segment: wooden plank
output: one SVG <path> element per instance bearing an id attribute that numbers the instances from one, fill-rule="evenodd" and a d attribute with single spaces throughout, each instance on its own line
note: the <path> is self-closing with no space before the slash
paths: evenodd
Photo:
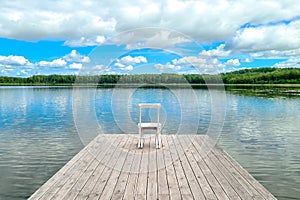
<path id="1" fill-rule="evenodd" d="M 52 196 L 55 195 L 56 192 L 66 183 L 68 179 L 72 177 L 76 172 L 77 171 L 83 167 L 84 165 L 83 159 L 79 159 L 77 163 L 70 168 L 69 169 L 69 170 L 62 174 L 60 176 L 51 187 L 50 187 L 37 199 L 51 199 Z M 81 152 L 83 152 L 82 157 L 83 158 L 84 158 L 89 154 L 87 150 L 85 148 L 85 150 Z"/>
<path id="2" fill-rule="evenodd" d="M 100 135 L 81 151 L 39 189 L 29 199 L 149 199 L 240 199 L 277 199 L 259 183 L 245 170 L 223 150 L 217 146 L 213 147 L 210 153 L 206 154 L 203 145 L 210 146 L 205 144 L 211 140 L 206 136 L 201 136 L 197 135 L 193 136 L 186 135 L 182 136 L 162 136 L 164 146 L 160 149 L 155 149 L 155 137 L 146 138 L 144 149 L 138 149 L 136 145 L 137 140 L 136 137 L 125 135 Z"/>
<path id="3" fill-rule="evenodd" d="M 82 186 L 85 182 L 95 169 L 99 163 L 99 161 L 94 157 L 102 156 L 106 149 L 105 146 L 108 146 L 109 141 L 108 141 L 104 138 L 103 142 L 107 145 L 100 145 L 96 143 L 96 146 L 89 146 L 88 144 L 87 150 L 88 148 L 88 153 L 84 159 L 85 163 L 82 168 L 76 171 L 71 178 L 67 180 L 64 184 L 55 194 L 52 198 L 53 199 L 71 199 L 76 197 L 77 193 L 81 190 Z"/>
<path id="4" fill-rule="evenodd" d="M 149 155 L 150 149 L 152 144 L 150 143 L 151 139 L 150 137 L 146 137 L 144 142 L 144 146 L 142 150 L 141 148 L 141 153 L 142 155 L 140 167 L 138 175 L 137 185 L 136 192 L 136 198 L 140 200 L 146 199 L 147 195 L 148 174 L 148 169 Z"/>
<path id="5" fill-rule="evenodd" d="M 220 184 L 222 187 L 224 191 L 230 199 L 242 199 L 239 197 L 242 197 L 244 199 L 249 199 L 250 196 L 247 194 L 244 194 L 244 192 L 248 193 L 246 192 L 248 191 L 244 191 L 238 195 L 238 193 L 234 190 L 238 190 L 238 192 L 242 191 L 242 190 L 240 185 L 231 178 L 233 178 L 230 173 L 227 172 L 225 167 L 224 166 L 219 164 L 216 160 L 211 157 L 212 153 L 208 153 L 204 160 L 207 164 L 217 180 Z M 192 140 L 196 143 L 199 138 L 198 136 L 194 136 Z M 201 144 L 202 144 L 203 139 L 202 141 L 201 139 Z M 198 144 L 199 145 L 200 147 L 200 144 Z"/>
<path id="6" fill-rule="evenodd" d="M 111 146 L 118 140 L 118 137 L 111 137 L 108 142 L 109 144 L 105 145 L 107 146 L 101 145 L 102 147 L 98 150 L 97 151 L 98 154 L 94 160 L 94 161 L 90 166 L 79 179 L 76 183 L 64 197 L 63 199 L 69 199 L 67 200 L 76 199 L 84 199 L 88 197 L 90 190 L 91 192 L 91 187 L 93 187 L 96 181 L 97 175 L 97 174 L 101 174 L 104 167 L 101 166 L 104 166 L 100 163 L 102 163 L 106 153 L 110 147 Z M 92 186 L 90 184 L 94 183 Z M 106 147 L 108 146 L 109 148 Z"/>
<path id="7" fill-rule="evenodd" d="M 105 167 L 101 174 L 101 175 L 95 184 L 92 191 L 89 195 L 87 199 L 99 199 L 100 196 L 109 178 L 112 169 L 117 161 L 119 156 L 117 149 L 119 148 L 127 142 L 128 138 L 123 136 L 122 137 L 118 137 L 118 140 L 114 143 L 116 144 L 115 146 L 110 148 L 106 154 L 106 158 L 104 159 L 102 163 L 104 163 Z"/>
<path id="8" fill-rule="evenodd" d="M 136 189 L 138 176 L 138 172 L 140 167 L 141 161 L 142 156 L 141 151 L 136 151 L 134 155 L 134 159 L 133 164 L 130 171 L 123 198 L 121 199 L 126 199 L 131 200 L 136 198 L 135 193 L 136 195 Z"/>
<path id="9" fill-rule="evenodd" d="M 194 200 L 195 199 L 205 199 L 204 195 L 200 186 L 198 182 L 195 174 L 192 168 L 191 167 L 189 160 L 188 160 L 186 155 L 186 151 L 189 151 L 188 146 L 189 148 L 189 144 L 185 143 L 184 137 L 189 137 L 185 135 L 178 135 L 176 140 L 175 141 L 176 148 L 179 153 L 180 151 L 180 158 L 182 162 L 181 163 L 184 170 L 185 175 L 188 181 L 189 186 L 192 192 Z"/>
<path id="10" fill-rule="evenodd" d="M 208 156 L 212 163 L 215 163 L 217 169 L 218 167 L 225 178 L 222 180 L 227 180 L 230 185 L 234 188 L 233 191 L 232 191 L 227 188 L 225 190 L 230 198 L 236 198 L 234 192 L 232 192 L 235 190 L 239 197 L 240 197 L 243 199 L 249 200 L 252 199 L 258 199 L 254 196 L 250 195 L 251 191 L 244 188 L 242 184 L 238 181 L 236 179 L 236 171 L 228 170 L 228 166 L 224 163 L 221 164 L 217 158 L 215 157 L 213 153 L 209 153 Z M 228 185 L 226 183 L 222 183 L 223 187 Z M 259 199 L 262 199 L 262 197 L 259 197 Z M 230 189 L 232 188 L 230 187 L 229 187 Z M 234 196 L 231 195 L 233 195 L 234 193 Z"/>
<path id="11" fill-rule="evenodd" d="M 202 157 L 203 152 L 201 152 L 201 149 L 198 143 L 195 143 L 195 142 L 192 138 L 191 142 L 192 145 L 195 150 L 194 156 L 197 161 L 197 163 L 202 170 L 203 173 L 207 181 L 214 192 L 218 199 L 223 200 L 229 200 L 228 196 L 227 195 L 224 191 L 222 187 L 209 168 L 209 167 Z"/>
<path id="12" fill-rule="evenodd" d="M 177 136 L 172 136 L 167 140 L 172 159 L 175 172 L 179 186 L 181 195 L 183 199 L 193 199 L 193 196 L 189 186 L 185 175 L 183 169 L 181 165 L 181 161 L 178 152 L 177 154 L 176 146 L 175 146 L 173 138 Z"/>
<path id="13" fill-rule="evenodd" d="M 209 159 L 211 159 L 213 163 L 214 163 L 218 166 L 217 167 L 221 169 L 220 171 L 232 186 L 234 189 L 242 199 L 264 199 L 256 190 L 255 188 L 254 188 L 249 184 L 247 182 L 242 176 L 240 176 L 236 169 L 231 166 L 230 165 L 226 160 L 223 155 L 216 156 L 217 152 L 216 151 L 217 147 L 218 149 L 217 145 L 210 151 L 212 152 L 208 154 Z M 232 193 L 228 188 L 224 190 L 230 195 L 234 194 Z M 227 185 L 225 183 L 221 183 L 223 187 Z M 196 138 L 196 141 L 199 141 L 199 138 Z M 230 196 L 230 198 L 235 198 L 231 196 Z M 220 162 L 221 160 L 225 162 Z M 213 166 L 213 164 L 209 165 Z"/>
<path id="14" fill-rule="evenodd" d="M 32 200 L 40 199 L 43 195 L 61 179 L 66 173 L 70 171 L 77 162 L 84 156 L 86 152 L 87 146 L 86 146 L 77 154 L 65 165 L 45 183 L 33 194 L 31 196 L 29 199 Z M 103 135 L 100 135 L 88 145 L 96 145 L 97 142 L 100 137 L 101 139 Z"/>
<path id="15" fill-rule="evenodd" d="M 236 176 L 239 182 L 249 191 L 251 191 L 251 195 L 256 199 L 260 198 L 269 199 L 276 199 L 271 193 L 256 180 L 240 165 L 230 156 L 222 149 L 220 147 L 216 147 L 213 152 L 214 153 L 216 157 L 218 157 L 221 162 L 229 166 L 229 168 L 228 168 L 230 171 L 235 170 L 234 173 Z"/>
<path id="16" fill-rule="evenodd" d="M 159 149 L 156 149 L 157 168 L 157 188 L 158 198 L 161 199 L 169 199 L 169 194 L 170 194 L 168 186 L 166 170 L 166 168 L 164 160 L 163 149 L 166 147 L 163 147 Z"/>
<path id="17" fill-rule="evenodd" d="M 88 166 L 88 168 L 80 175 L 79 173 L 78 176 L 77 180 L 74 184 L 71 182 L 66 183 L 64 186 L 66 186 L 70 183 L 70 187 L 66 187 L 66 189 L 62 188 L 56 194 L 53 198 L 54 199 L 69 199 L 67 200 L 75 199 L 87 181 L 99 164 L 99 162 L 97 159 L 93 159 L 92 163 Z"/>
<path id="18" fill-rule="evenodd" d="M 78 154 L 72 159 L 62 168 L 55 174 L 34 193 L 33 193 L 29 199 L 30 200 L 35 200 L 39 199 L 51 188 L 60 180 L 62 176 L 66 176 L 64 174 L 72 168 L 73 168 L 74 164 L 80 160 L 84 155 L 85 157 L 86 149 L 82 149 L 84 150 L 81 150 L 80 154 Z"/>
<path id="19" fill-rule="evenodd" d="M 118 158 L 113 168 L 108 170 L 111 171 L 109 178 L 103 191 L 99 199 L 111 199 L 115 186 L 118 180 L 118 178 L 122 172 L 119 170 L 121 170 L 126 159 L 128 154 L 128 151 L 123 152 L 125 151 L 121 148 L 119 148 L 116 150 L 116 154 L 119 154 Z M 123 136 L 126 137 L 127 137 L 126 142 L 126 143 L 123 148 L 128 150 L 133 141 L 133 138 L 128 136 Z"/>
<path id="20" fill-rule="evenodd" d="M 124 163 L 123 167 L 121 171 L 122 172 L 120 175 L 113 192 L 111 199 L 114 200 L 118 200 L 123 198 L 125 191 L 129 175 L 132 165 L 134 165 L 134 157 L 135 153 L 139 150 L 136 145 L 135 143 L 136 139 L 135 136 L 131 136 L 133 135 L 129 136 L 132 137 L 132 143 L 130 147 L 129 146 L 130 151 L 129 151 L 126 159 Z"/>
<path id="21" fill-rule="evenodd" d="M 162 139 L 164 142 L 164 147 L 166 148 L 163 148 L 164 159 L 166 167 L 167 180 L 169 189 L 170 197 L 171 200 L 177 200 L 181 199 L 180 189 L 175 172 L 175 171 L 172 159 L 171 154 L 169 150 L 169 145 L 167 141 L 170 137 L 169 135 L 168 137 L 162 134 Z"/>
<path id="22" fill-rule="evenodd" d="M 104 161 L 105 163 L 110 154 L 109 155 L 108 151 L 111 150 L 111 146 L 117 142 L 118 139 L 119 138 L 111 136 L 113 137 L 108 137 L 110 138 L 108 142 L 109 142 L 109 145 L 105 146 L 103 144 L 103 148 L 105 149 L 101 155 L 97 157 L 97 160 L 100 161 L 90 177 L 89 177 L 87 181 L 83 186 L 83 187 L 78 193 L 76 197 L 76 199 L 84 199 L 88 198 L 88 197 L 91 192 L 97 181 L 101 175 L 104 169 L 105 165 L 103 165 Z"/>
<path id="23" fill-rule="evenodd" d="M 194 155 L 196 152 L 193 145 L 191 145 L 191 137 L 189 136 L 185 136 L 187 137 L 182 138 L 186 140 L 181 143 L 184 144 L 189 148 L 186 151 L 186 155 L 189 162 L 190 166 L 194 173 L 200 187 L 203 192 L 205 199 L 212 200 L 216 200 L 217 198 L 209 184 L 206 179 L 202 171 L 202 170 L 197 163 L 197 161 Z"/>
<path id="24" fill-rule="evenodd" d="M 81 160 L 80 158 L 77 163 L 72 166 L 74 167 L 71 168 L 63 174 L 62 175 L 59 180 L 42 195 L 39 199 L 50 199 L 55 196 L 58 191 L 65 186 L 66 187 L 71 185 L 67 184 L 67 186 L 64 185 L 69 182 L 74 183 L 75 180 L 76 182 L 76 178 L 77 174 L 86 169 L 90 163 L 89 157 L 90 158 L 91 157 L 90 153 L 91 149 L 97 148 L 97 140 L 93 141 L 92 141 L 91 145 L 89 145 L 85 148 L 84 153 Z"/>
<path id="25" fill-rule="evenodd" d="M 153 148 L 154 146 L 155 148 L 155 137 L 151 137 L 150 139 L 150 143 L 152 147 L 152 148 L 150 148 L 148 164 L 148 175 L 147 194 L 147 200 L 154 200 L 158 199 L 157 192 L 157 168 L 156 149 Z"/>

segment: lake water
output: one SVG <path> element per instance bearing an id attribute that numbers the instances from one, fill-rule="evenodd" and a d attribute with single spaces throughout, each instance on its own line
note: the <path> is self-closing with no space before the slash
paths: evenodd
<path id="1" fill-rule="evenodd" d="M 210 90 L 198 89 L 191 92 L 186 89 L 122 89 L 118 90 L 110 88 L 105 89 L 83 88 L 74 90 L 70 87 L 0 87 L 0 199 L 26 199 L 81 149 L 94 135 L 84 134 L 94 129 L 93 133 L 108 133 L 137 132 L 136 123 L 138 119 L 137 102 L 162 102 L 162 121 L 164 125 L 162 132 L 166 134 L 206 134 L 209 129 L 214 130 L 214 121 L 222 121 L 222 133 L 213 136 L 218 137 L 218 144 L 224 149 L 261 183 L 279 199 L 300 199 L 300 98 L 290 98 L 278 97 L 270 98 L 249 96 L 227 93 L 225 97 L 220 90 Z M 147 111 L 142 119 L 149 120 L 155 116 L 155 112 Z M 95 128 L 95 122 L 100 125 Z"/>

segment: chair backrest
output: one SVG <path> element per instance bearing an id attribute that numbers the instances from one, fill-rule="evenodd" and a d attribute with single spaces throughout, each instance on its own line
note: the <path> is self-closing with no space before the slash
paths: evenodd
<path id="1" fill-rule="evenodd" d="M 157 123 L 161 122 L 160 121 L 160 110 L 161 104 L 159 103 L 155 103 L 149 104 L 151 103 L 144 104 L 145 103 L 141 104 L 138 104 L 139 110 L 139 122 L 142 123 L 142 108 L 153 108 L 157 109 Z"/>

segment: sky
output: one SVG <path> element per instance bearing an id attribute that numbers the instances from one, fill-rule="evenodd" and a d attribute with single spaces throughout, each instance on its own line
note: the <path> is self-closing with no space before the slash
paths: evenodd
<path id="1" fill-rule="evenodd" d="M 295 0 L 159 0 L 155 1 L 137 0 L 126 1 L 116 0 L 42 0 L 15 0 L 13 1 L 0 1 L 0 76 L 7 76 L 26 77 L 34 75 L 62 74 L 89 75 L 112 74 L 155 73 L 177 73 L 181 74 L 194 73 L 222 73 L 239 69 L 263 67 L 276 67 L 281 68 L 300 67 L 300 4 Z"/>

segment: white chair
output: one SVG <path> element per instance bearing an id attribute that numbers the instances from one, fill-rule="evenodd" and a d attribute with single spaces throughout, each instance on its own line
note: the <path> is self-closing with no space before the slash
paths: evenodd
<path id="1" fill-rule="evenodd" d="M 161 148 L 161 124 L 159 120 L 160 120 L 160 109 L 161 105 L 158 103 L 154 103 L 156 104 L 138 104 L 139 110 L 139 121 L 138 125 L 139 131 L 139 135 L 138 148 L 143 148 L 144 142 L 144 135 L 143 130 L 156 130 L 156 136 L 155 138 L 156 148 Z M 142 109 L 145 108 L 153 108 L 157 109 L 157 122 L 152 122 L 142 123 Z"/>

